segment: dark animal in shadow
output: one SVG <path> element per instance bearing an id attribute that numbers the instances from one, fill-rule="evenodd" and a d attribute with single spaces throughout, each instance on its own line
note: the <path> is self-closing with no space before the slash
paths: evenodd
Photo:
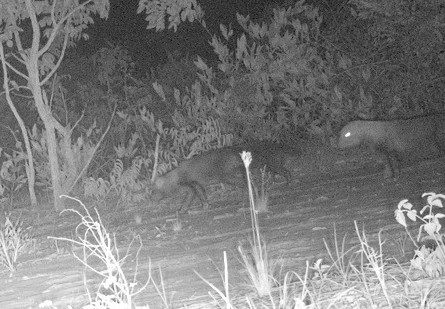
<path id="1" fill-rule="evenodd" d="M 275 175 L 280 175 L 286 179 L 288 185 L 292 180 L 291 172 L 285 168 L 285 164 L 290 156 L 300 157 L 302 153 L 301 148 L 294 146 L 290 146 L 268 141 L 255 141 L 253 142 L 232 146 L 232 148 L 239 152 L 246 151 L 250 152 L 252 156 L 251 169 L 259 169 L 266 168 L 266 171 L 270 172 Z"/>
<path id="2" fill-rule="evenodd" d="M 204 187 L 211 183 L 217 182 L 241 186 L 243 182 L 240 178 L 235 176 L 243 172 L 243 164 L 240 156 L 237 152 L 230 148 L 223 148 L 208 151 L 180 163 L 179 166 L 163 175 L 156 178 L 154 182 L 154 194 L 163 197 L 167 195 L 171 195 L 182 188 L 188 188 L 188 193 L 185 200 L 182 202 L 181 211 L 187 210 L 194 197 L 198 196 L 205 210 L 209 207 L 206 194 Z"/>
<path id="3" fill-rule="evenodd" d="M 421 161 L 440 157 L 445 155 L 445 115 L 440 114 L 438 115 L 425 116 L 408 119 L 388 121 L 354 121 L 349 123 L 341 130 L 338 145 L 340 149 L 359 146 L 363 145 L 376 152 L 382 156 L 384 160 L 384 178 L 397 177 L 400 173 L 401 166 L 409 165 Z"/>
<path id="4" fill-rule="evenodd" d="M 208 209 L 209 206 L 205 189 L 206 186 L 212 183 L 223 183 L 241 187 L 246 187 L 245 174 L 245 168 L 240 154 L 243 150 L 252 152 L 252 158 L 251 169 L 257 169 L 266 166 L 271 172 L 285 177 L 288 184 L 291 180 L 291 173 L 284 166 L 288 154 L 292 149 L 288 149 L 278 144 L 267 142 L 256 142 L 247 144 L 211 150 L 184 161 L 180 163 L 178 167 L 155 179 L 153 195 L 155 200 L 165 196 L 174 194 L 181 188 L 185 188 L 189 191 L 181 206 L 181 211 L 186 211 L 195 197 L 198 197 L 204 209 Z M 297 151 L 297 155 L 301 154 Z"/>

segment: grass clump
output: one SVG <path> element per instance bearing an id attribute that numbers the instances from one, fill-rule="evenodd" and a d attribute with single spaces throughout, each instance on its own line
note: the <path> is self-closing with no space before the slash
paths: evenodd
<path id="1" fill-rule="evenodd" d="M 255 197 L 254 201 L 254 206 L 257 213 L 266 213 L 270 210 L 268 209 L 269 195 L 269 191 L 271 184 L 271 174 L 266 171 L 266 168 L 260 169 L 261 175 L 260 181 L 261 183 L 260 188 L 259 188 L 253 184 L 253 180 L 248 182 L 252 185 L 252 191 Z M 249 177 L 250 180 L 250 174 Z"/>
<path id="2" fill-rule="evenodd" d="M 325 246 L 330 260 L 326 263 L 319 259 L 311 265 L 307 261 L 304 276 L 300 277 L 296 271 L 287 271 L 282 278 L 275 270 L 279 265 L 271 261 L 265 241 L 261 238 L 257 214 L 250 190 L 251 205 L 252 237 L 247 248 L 240 245 L 238 249 L 251 291 L 243 295 L 235 295 L 229 289 L 229 272 L 226 252 L 224 252 L 224 260 L 223 289 L 219 289 L 212 283 L 201 277 L 211 288 L 214 293 L 210 293 L 217 307 L 234 309 L 243 308 L 302 309 L 348 308 L 445 308 L 445 296 L 443 292 L 445 285 L 438 277 L 443 276 L 444 255 L 443 236 L 440 232 L 441 226 L 439 220 L 445 216 L 436 210 L 443 206 L 440 199 L 445 199 L 445 195 L 426 193 L 428 203 L 418 214 L 406 200 L 400 202 L 396 211 L 396 219 L 408 230 L 405 215 L 412 220 L 422 220 L 417 241 L 409 234 L 416 246 L 415 255 L 409 264 L 400 264 L 394 259 L 384 255 L 385 242 L 382 231 L 371 237 L 354 220 L 356 245 L 346 246 L 346 237 L 340 242 L 334 227 L 334 248 L 330 247 L 325 239 Z M 433 240 L 434 246 L 419 245 L 426 239 Z M 412 269 L 423 272 L 423 278 L 413 274 Z M 420 236 L 426 234 L 425 238 Z"/>
<path id="3" fill-rule="evenodd" d="M 73 239 L 57 237 L 49 237 L 53 239 L 65 241 L 80 246 L 82 252 L 81 256 L 73 251 L 74 257 L 88 269 L 97 275 L 102 279 L 96 291 L 93 296 L 87 288 L 89 299 L 89 305 L 85 306 L 84 309 L 115 308 L 130 309 L 134 308 L 134 297 L 145 289 L 150 282 L 151 274 L 151 270 L 149 270 L 149 277 L 145 283 L 141 285 L 135 280 L 138 273 L 138 259 L 139 253 L 142 247 L 142 241 L 139 237 L 135 237 L 130 243 L 123 256 L 119 251 L 116 240 L 115 235 L 110 235 L 105 228 L 98 212 L 96 211 L 97 218 L 95 219 L 84 204 L 79 200 L 72 198 L 78 202 L 83 208 L 86 214 L 84 215 L 76 210 L 71 209 L 63 211 L 70 211 L 76 213 L 82 219 L 76 228 L 77 239 Z M 139 245 L 136 252 L 136 263 L 134 276 L 130 281 L 127 277 L 123 269 L 124 264 L 131 254 L 130 251 L 135 240 L 139 241 Z M 103 266 L 97 266 L 98 261 Z"/>
<path id="4" fill-rule="evenodd" d="M 413 243 L 416 247 L 415 256 L 411 261 L 411 266 L 423 272 L 430 277 L 435 278 L 445 275 L 445 249 L 443 233 L 441 233 L 441 228 L 440 219 L 444 218 L 445 214 L 435 211 L 443 207 L 442 200 L 445 200 L 445 195 L 431 192 L 425 193 L 421 197 L 427 197 L 427 205 L 424 206 L 419 213 L 413 207 L 406 199 L 399 202 L 395 215 L 396 219 L 401 225 L 405 227 L 406 232 Z M 407 226 L 406 217 L 414 222 L 418 220 L 421 222 L 416 240 L 412 236 Z"/>
<path id="5" fill-rule="evenodd" d="M 0 260 L 1 264 L 5 266 L 8 270 L 12 272 L 16 270 L 17 264 L 17 260 L 20 254 L 24 252 L 31 245 L 35 242 L 28 229 L 24 229 L 20 220 L 14 221 L 8 216 L 6 216 L 5 223 L 0 226 Z"/>

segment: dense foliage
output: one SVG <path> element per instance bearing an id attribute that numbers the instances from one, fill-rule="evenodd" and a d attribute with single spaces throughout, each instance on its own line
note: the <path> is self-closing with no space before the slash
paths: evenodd
<path id="1" fill-rule="evenodd" d="M 165 1 L 165 5 L 155 6 L 149 1 L 141 1 L 138 13 L 147 14 L 148 29 L 178 28 L 183 21 L 199 23 L 209 35 L 216 62 L 196 55 L 184 55 L 178 51 L 169 52 L 166 63 L 147 69 L 146 78 L 135 77 L 135 64 L 124 46 L 111 44 L 101 49 L 92 58 L 76 58 L 72 67 L 61 72 L 83 77 L 71 80 L 65 75 L 56 76 L 47 89 L 52 91 L 52 114 L 70 132 L 71 144 L 59 137 L 58 141 L 59 165 L 68 190 L 73 181 L 72 170 L 79 176 L 86 193 L 99 199 L 112 192 L 127 196 L 132 192 L 143 190 L 156 174 L 164 173 L 180 161 L 207 150 L 250 140 L 264 139 L 292 143 L 299 139 L 319 138 L 326 141 L 335 136 L 340 126 L 352 119 L 375 119 L 408 117 L 442 110 L 444 54 L 442 25 L 445 20 L 445 1 L 356 0 L 348 1 L 337 0 L 330 2 L 313 1 L 311 5 L 298 1 L 286 1 L 280 5 L 268 5 L 261 16 L 254 19 L 248 16 L 237 15 L 238 27 L 221 24 L 219 33 L 211 33 L 206 26 L 204 13 L 196 1 L 188 1 L 188 6 L 174 6 L 175 1 Z M 40 121 L 32 119 L 29 131 L 36 163 L 37 183 L 48 189 L 51 185 L 44 129 Z M 16 175 L 11 186 L 11 177 L 21 170 L 23 149 L 9 145 L 1 170 L 0 192 L 12 192 L 27 179 Z M 17 99 L 19 111 L 28 103 Z M 109 131 L 102 143 L 101 137 L 109 124 Z M 20 138 L 11 140 L 16 145 Z M 98 151 L 93 147 L 100 144 Z"/>

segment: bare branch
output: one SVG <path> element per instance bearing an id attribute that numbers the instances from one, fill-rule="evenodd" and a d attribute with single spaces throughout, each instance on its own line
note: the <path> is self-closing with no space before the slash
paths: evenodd
<path id="1" fill-rule="evenodd" d="M 56 80 L 56 75 L 52 81 L 51 86 L 51 92 L 49 102 L 49 107 L 51 111 L 52 108 L 52 104 L 54 97 L 55 91 L 54 91 Z"/>
<path id="2" fill-rule="evenodd" d="M 2 123 L 1 127 L 2 126 L 8 130 L 9 130 L 12 135 L 13 136 L 15 141 L 16 141 L 17 144 L 19 141 L 16 135 L 16 134 L 13 129 L 9 126 L 3 125 Z"/>
<path id="3" fill-rule="evenodd" d="M 40 29 L 36 15 L 34 6 L 32 5 L 31 0 L 25 0 L 26 7 L 30 18 L 33 31 L 33 33 L 32 37 L 33 37 L 29 55 L 36 55 L 37 57 L 36 61 L 40 55 L 38 53 L 39 49 L 39 45 L 41 36 Z"/>
<path id="4" fill-rule="evenodd" d="M 6 66 L 16 73 L 17 74 L 23 78 L 27 81 L 29 80 L 29 77 L 23 73 L 19 71 L 13 66 L 5 59 L 4 61 L 5 61 Z"/>
<path id="5" fill-rule="evenodd" d="M 51 19 L 53 23 L 53 25 L 56 25 L 56 21 L 54 13 L 55 11 L 55 6 L 57 2 L 58 1 L 53 1 L 53 2 L 51 10 Z"/>
<path id="6" fill-rule="evenodd" d="M 82 114 L 78 120 L 76 122 L 72 128 L 70 132 L 71 135 L 72 133 L 75 128 L 80 122 L 83 118 L 85 114 L 85 109 L 84 111 L 83 109 Z"/>
<path id="7" fill-rule="evenodd" d="M 62 101 L 64 103 L 65 111 L 65 123 L 68 124 L 68 109 L 66 103 L 66 99 L 64 94 L 63 91 L 61 91 Z M 71 135 L 73 131 L 83 118 L 85 114 L 85 108 L 82 112 L 82 114 L 71 129 L 69 133 L 67 133 Z M 54 93 L 54 90 L 53 91 Z"/>
<path id="8" fill-rule="evenodd" d="M 151 182 L 153 183 L 156 177 L 158 164 L 159 158 L 159 148 L 160 138 L 160 134 L 158 133 L 156 138 L 155 151 L 155 155 L 153 169 L 152 173 Z"/>
<path id="9" fill-rule="evenodd" d="M 15 92 L 11 92 L 12 95 L 23 98 L 27 99 L 31 99 L 34 97 L 31 95 L 26 95 Z M 29 87 L 25 86 L 17 86 L 18 90 L 24 90 L 31 91 Z M 7 93 L 4 91 L 2 92 L 0 92 L 0 95 Z"/>
<path id="10" fill-rule="evenodd" d="M 26 56 L 25 52 L 24 52 L 23 48 L 18 31 L 14 31 L 14 38 L 16 45 L 21 57 L 25 63 L 27 57 Z"/>
<path id="11" fill-rule="evenodd" d="M 108 132 L 111 126 L 113 118 L 114 118 L 117 107 L 117 105 L 115 105 L 114 109 L 107 128 L 103 135 L 102 135 L 100 139 L 96 145 L 90 157 L 77 177 L 71 186 L 68 192 L 71 192 L 75 185 L 79 180 L 83 174 L 89 166 L 93 158 L 104 138 Z"/>
<path id="12" fill-rule="evenodd" d="M 62 61 L 66 50 L 69 34 L 70 33 L 66 32 L 65 35 L 61 53 L 57 62 L 50 72 L 47 75 L 41 82 L 40 85 L 44 85 L 48 80 L 55 72 L 59 67 L 61 62 Z"/>
<path id="13" fill-rule="evenodd" d="M 15 53 L 11 53 L 10 55 L 16 59 L 16 60 L 24 65 L 26 65 L 25 61 L 21 58 L 16 55 Z"/>

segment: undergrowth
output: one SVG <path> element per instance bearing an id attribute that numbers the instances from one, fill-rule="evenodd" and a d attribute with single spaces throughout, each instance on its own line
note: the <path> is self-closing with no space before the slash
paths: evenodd
<path id="1" fill-rule="evenodd" d="M 8 216 L 6 216 L 5 222 L 0 225 L 0 260 L 1 264 L 5 266 L 8 270 L 12 272 L 16 270 L 17 266 L 17 260 L 20 255 L 26 251 L 26 249 L 33 245 L 35 241 L 29 230 L 30 229 L 23 228 L 23 224 L 19 219 L 15 221 Z"/>
<path id="2" fill-rule="evenodd" d="M 384 255 L 384 243 L 381 230 L 371 241 L 364 230 L 359 228 L 355 221 L 355 229 L 358 245 L 346 248 L 346 236 L 340 244 L 334 228 L 334 247 L 332 248 L 324 241 L 331 262 L 326 263 L 320 258 L 311 266 L 307 262 L 306 271 L 301 278 L 296 271 L 289 271 L 280 277 L 275 270 L 284 266 L 273 261 L 268 253 L 271 249 L 267 247 L 259 232 L 259 227 L 252 195 L 250 193 L 253 241 L 251 239 L 249 250 L 239 245 L 239 253 L 242 259 L 242 267 L 247 274 L 247 279 L 254 295 L 248 292 L 244 296 L 231 292 L 229 281 L 229 269 L 226 252 L 224 252 L 224 272 L 222 276 L 224 290 L 220 289 L 197 273 L 200 278 L 211 287 L 210 295 L 219 308 L 302 308 L 444 308 L 445 297 L 442 293 L 444 286 L 439 284 L 435 286 L 429 282 L 428 278 L 436 278 L 443 275 L 444 257 L 443 237 L 440 233 L 441 226 L 438 220 L 445 216 L 433 210 L 442 207 L 443 194 L 425 193 L 428 203 L 419 213 L 425 215 L 421 218 L 406 199 L 400 202 L 396 211 L 396 220 L 406 228 L 405 214 L 412 220 L 420 219 L 422 222 L 417 240 L 415 254 L 409 265 L 402 265 Z M 434 239 L 434 247 L 418 246 L 422 233 L 427 233 L 426 239 Z M 413 275 L 412 269 L 422 271 L 423 276 Z"/>
<path id="3" fill-rule="evenodd" d="M 427 205 L 418 213 L 407 200 L 400 201 L 396 211 L 396 220 L 406 228 L 406 232 L 410 235 L 405 216 L 414 221 L 420 219 L 421 223 L 417 240 L 410 236 L 416 246 L 415 254 L 409 265 L 399 264 L 384 254 L 385 241 L 382 237 L 382 231 L 370 236 L 355 222 L 356 244 L 347 249 L 345 236 L 340 243 L 335 228 L 333 248 L 325 239 L 328 260 L 319 259 L 314 263 L 307 262 L 304 273 L 300 275 L 297 271 L 289 270 L 283 273 L 284 263 L 273 255 L 273 246 L 267 244 L 260 230 L 260 222 L 254 200 L 253 190 L 250 181 L 249 165 L 251 158 L 249 154 L 242 154 L 246 167 L 249 192 L 251 224 L 252 233 L 247 246 L 240 244 L 238 248 L 239 259 L 247 284 L 248 290 L 240 290 L 229 282 L 230 272 L 227 253 L 223 251 L 224 267 L 221 274 L 222 282 L 222 289 L 195 271 L 198 277 L 210 287 L 209 294 L 214 308 L 271 308 L 275 309 L 336 308 L 443 308 L 445 298 L 442 284 L 433 285 L 430 280 L 442 276 L 444 267 L 443 242 L 440 220 L 444 215 L 436 211 L 441 207 L 445 195 L 430 193 L 422 195 L 427 198 Z M 122 269 L 123 263 L 129 259 L 130 254 L 129 247 L 125 252 L 124 257 L 120 255 L 115 238 L 106 231 L 97 211 L 94 218 L 82 203 L 86 215 L 70 209 L 81 217 L 81 222 L 76 229 L 77 240 L 62 238 L 54 238 L 70 242 L 82 249 L 83 255 L 73 254 L 85 267 L 103 278 L 95 293 L 90 293 L 90 302 L 85 308 L 134 308 L 134 295 L 144 291 L 149 284 L 153 285 L 162 302 L 162 307 L 168 309 L 174 307 L 173 296 L 165 287 L 165 278 L 160 268 L 158 280 L 153 279 L 151 267 L 148 272 L 148 278 L 143 285 L 136 281 L 138 270 L 137 258 L 142 246 L 138 237 L 139 245 L 135 253 L 136 259 L 135 273 L 132 280 L 128 280 L 126 275 Z M 434 240 L 434 246 L 422 244 L 426 236 Z M 91 263 L 93 257 L 102 261 L 103 268 Z M 199 304 L 185 308 L 204 308 Z M 207 302 L 205 309 L 210 306 Z"/>

